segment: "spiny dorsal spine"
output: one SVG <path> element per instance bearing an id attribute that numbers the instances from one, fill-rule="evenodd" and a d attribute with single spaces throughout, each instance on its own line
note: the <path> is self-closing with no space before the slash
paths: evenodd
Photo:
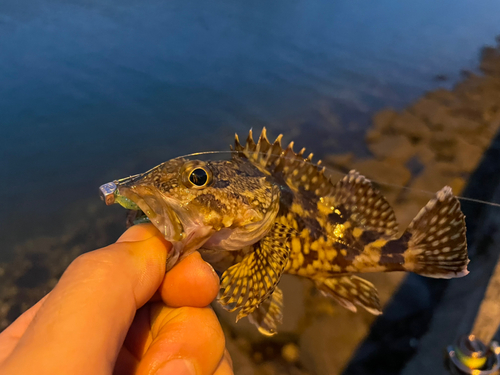
<path id="1" fill-rule="evenodd" d="M 264 126 L 257 143 L 254 142 L 252 129 L 250 130 L 245 144 L 242 145 L 237 134 L 235 134 L 235 145 L 234 149 L 239 155 L 248 159 L 274 175 L 281 173 L 286 181 L 292 187 L 298 188 L 302 187 L 306 190 L 314 192 L 317 196 L 323 196 L 329 194 L 332 190 L 332 185 L 328 178 L 324 175 L 325 167 L 320 167 L 320 160 L 316 164 L 312 163 L 313 154 L 311 153 L 304 159 L 305 148 L 303 148 L 296 154 L 293 149 L 294 145 L 293 140 L 284 150 L 281 145 L 282 133 L 275 139 L 274 143 L 270 143 L 267 137 L 267 131 Z"/>

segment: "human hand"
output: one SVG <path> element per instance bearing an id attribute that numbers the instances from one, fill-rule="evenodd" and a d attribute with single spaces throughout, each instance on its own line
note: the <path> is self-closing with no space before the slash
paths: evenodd
<path id="1" fill-rule="evenodd" d="M 138 374 L 178 375 L 233 374 L 231 360 L 225 348 L 225 339 L 217 318 L 208 305 L 216 297 L 219 287 L 219 279 L 211 267 L 196 253 L 190 255 L 165 274 L 166 257 L 171 246 L 151 224 L 136 225 L 126 231 L 115 244 L 81 255 L 67 269 L 54 289 L 45 297 L 23 314 L 0 334 L 0 373 L 4 375 L 31 374 Z"/>

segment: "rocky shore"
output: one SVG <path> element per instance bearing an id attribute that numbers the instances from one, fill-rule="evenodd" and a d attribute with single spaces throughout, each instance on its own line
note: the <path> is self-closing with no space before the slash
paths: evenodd
<path id="1" fill-rule="evenodd" d="M 68 221 L 67 225 L 59 230 L 62 235 L 54 236 L 38 237 L 19 244 L 14 250 L 15 258 L 8 262 L 0 263 L 0 331 L 6 327 L 23 312 L 35 303 L 53 288 L 66 268 L 78 255 L 107 245 L 116 240 L 124 228 L 125 213 L 107 209 L 96 197 L 96 201 L 86 202 L 81 202 L 75 212 L 80 214 Z"/>
<path id="2" fill-rule="evenodd" d="M 440 89 L 426 94 L 403 111 L 384 109 L 373 116 L 373 124 L 366 134 L 366 143 L 374 157 L 360 159 L 351 154 L 331 155 L 324 161 L 326 165 L 340 171 L 356 169 L 373 180 L 380 183 L 379 187 L 394 206 L 401 228 L 405 227 L 436 191 L 448 184 L 459 195 L 500 127 L 500 46 L 484 48 L 481 55 L 480 73 L 463 72 L 464 79 L 451 90 Z M 309 374 L 329 375 L 341 373 L 353 352 L 369 331 L 374 317 L 364 311 L 353 314 L 316 292 L 309 282 L 286 276 L 281 283 L 285 300 L 284 322 L 278 335 L 268 338 L 261 336 L 246 319 L 234 324 L 235 317 L 214 305 L 226 333 L 228 348 L 232 355 L 236 373 L 265 375 L 282 374 L 304 375 Z M 82 202 L 82 215 L 61 231 L 63 236 L 31 239 L 17 246 L 15 260 L 0 264 L 0 331 L 51 289 L 69 263 L 79 254 L 105 245 L 115 240 L 123 230 L 124 212 L 111 210 L 98 201 Z M 378 287 L 383 305 L 387 302 L 400 283 L 404 274 L 374 274 L 366 277 Z"/>

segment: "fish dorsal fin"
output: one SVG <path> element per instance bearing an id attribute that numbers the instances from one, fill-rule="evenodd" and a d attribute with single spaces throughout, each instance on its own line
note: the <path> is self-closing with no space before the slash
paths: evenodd
<path id="1" fill-rule="evenodd" d="M 267 137 L 267 131 L 264 127 L 256 144 L 253 138 L 253 134 L 251 129 L 244 145 L 240 143 L 238 135 L 235 135 L 235 143 L 234 150 L 238 152 L 238 156 L 246 158 L 259 168 L 265 172 L 272 175 L 276 178 L 282 178 L 285 183 L 293 190 L 297 191 L 301 189 L 315 193 L 318 196 L 324 196 L 330 194 L 333 189 L 333 186 L 328 177 L 324 174 L 325 168 L 320 166 L 321 162 L 312 163 L 313 153 L 304 158 L 305 148 L 297 153 L 293 150 L 294 142 L 290 143 L 287 148 L 283 149 L 281 145 L 282 134 L 280 134 L 273 143 L 270 143 Z"/>
<path id="2" fill-rule="evenodd" d="M 374 188 L 369 180 L 352 169 L 346 176 L 335 184 L 332 194 L 322 200 L 327 206 L 340 207 L 348 212 L 346 216 L 357 227 L 362 230 L 366 229 L 387 236 L 395 236 L 398 231 L 398 226 L 394 212 L 391 206 L 378 190 Z"/>

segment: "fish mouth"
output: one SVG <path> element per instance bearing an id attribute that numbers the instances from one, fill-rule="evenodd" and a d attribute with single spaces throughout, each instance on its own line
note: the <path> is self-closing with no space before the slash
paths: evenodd
<path id="1" fill-rule="evenodd" d="M 174 205 L 173 199 L 166 196 L 160 192 L 154 186 L 135 184 L 133 177 L 123 180 L 115 181 L 111 183 L 105 184 L 100 187 L 101 197 L 108 205 L 115 203 L 119 204 L 125 208 L 137 211 L 136 218 L 133 223 L 145 222 L 149 220 L 164 236 L 169 241 L 174 242 L 181 241 L 184 236 L 184 231 L 183 226 L 178 216 L 172 206 Z"/>

